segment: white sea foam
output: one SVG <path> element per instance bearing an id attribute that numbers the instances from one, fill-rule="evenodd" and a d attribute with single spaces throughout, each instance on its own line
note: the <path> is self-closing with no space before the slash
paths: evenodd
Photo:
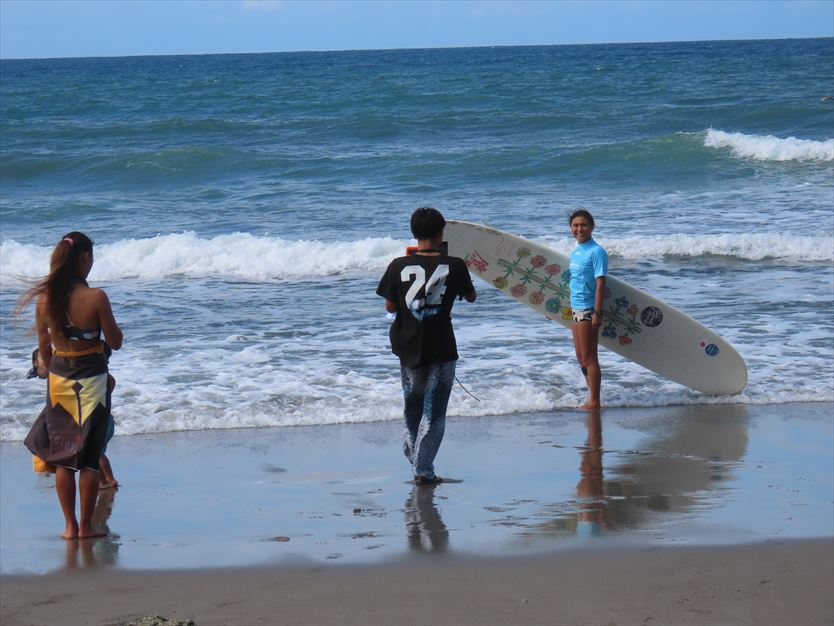
<path id="1" fill-rule="evenodd" d="M 741 158 L 746 158 L 763 161 L 834 161 L 834 139 L 823 141 L 800 139 L 794 137 L 780 138 L 770 135 L 751 135 L 740 133 L 730 133 L 710 128 L 705 135 L 704 146 L 712 148 L 729 148 L 734 156 Z"/>
<path id="2" fill-rule="evenodd" d="M 253 308 L 240 314 L 229 311 L 228 325 L 201 324 L 213 314 L 195 308 L 197 335 L 158 332 L 156 340 L 132 342 L 112 357 L 113 373 L 118 381 L 113 405 L 119 435 L 177 431 L 368 422 L 401 419 L 402 403 L 398 363 L 388 348 L 387 326 L 378 302 L 363 313 L 362 302 L 374 299 L 371 291 L 344 290 L 343 310 L 295 298 L 305 287 L 293 285 L 290 297 L 299 309 L 292 316 L 277 318 L 267 311 L 271 290 L 257 290 L 261 298 L 239 306 Z M 572 409 L 583 401 L 584 391 L 569 333 L 495 291 L 484 289 L 476 305 L 455 307 L 455 324 L 461 358 L 456 375 L 477 400 L 455 385 L 449 415 L 471 417 Z M 814 321 L 819 303 L 806 302 L 793 306 L 791 295 L 782 295 L 779 317 L 767 313 L 768 306 L 754 305 L 739 323 L 708 306 L 699 308 L 706 324 L 717 329 L 744 354 L 750 373 L 749 385 L 739 397 L 708 397 L 663 379 L 609 351 L 599 353 L 605 376 L 604 399 L 608 407 L 643 407 L 722 403 L 760 404 L 834 400 L 834 389 L 824 383 L 832 377 L 830 332 Z M 0 346 L 0 383 L 3 389 L 0 440 L 21 440 L 44 401 L 44 381 L 24 379 L 34 338 L 16 333 L 8 345 Z M 136 317 L 128 308 L 123 319 L 128 336 L 153 323 L 161 330 L 177 321 L 165 315 Z M 749 276 L 749 293 L 765 293 L 767 277 Z M 249 327 L 238 326 L 254 309 L 264 313 Z M 692 282 L 676 277 L 679 291 L 693 293 Z M 211 292 L 210 285 L 201 286 L 194 297 Z M 819 288 L 807 280 L 804 288 L 819 292 Z M 723 282 L 714 288 L 720 292 L 728 288 Z M 351 311 L 349 324 L 344 313 L 333 312 Z M 788 358 L 801 352 L 803 358 Z"/>
<path id="3" fill-rule="evenodd" d="M 610 255 L 628 259 L 641 259 L 665 257 L 677 257 L 686 258 L 706 256 L 730 257 L 745 260 L 757 261 L 765 259 L 776 259 L 799 262 L 834 262 L 834 236 L 799 236 L 770 233 L 755 233 L 713 234 L 695 235 L 679 234 L 649 235 L 612 238 L 600 236 L 599 241 Z M 568 255 L 575 245 L 575 241 L 567 237 L 554 238 L 546 237 L 539 240 L 542 244 Z"/>
<path id="4" fill-rule="evenodd" d="M 253 379 L 243 367 L 226 372 L 208 384 L 186 387 L 166 381 L 170 373 L 155 372 L 159 363 L 147 364 L 131 357 L 131 366 L 115 370 L 119 385 L 113 402 L 118 436 L 153 433 L 217 429 L 301 426 L 401 420 L 402 394 L 393 358 L 385 373 L 349 371 L 316 376 L 312 368 L 266 368 Z M 454 387 L 449 417 L 474 417 L 531 412 L 571 410 L 584 400 L 577 367 L 566 357 L 561 357 L 564 365 L 562 374 L 545 385 L 526 376 L 501 378 L 499 371 L 486 376 L 472 369 L 474 358 L 458 372 L 459 378 L 478 399 L 469 396 L 458 386 Z M 764 404 L 834 400 L 834 391 L 809 385 L 795 388 L 753 381 L 750 388 L 738 396 L 708 397 L 688 390 L 674 383 L 664 381 L 632 364 L 621 362 L 613 364 L 606 353 L 604 360 L 608 377 L 605 390 L 605 402 L 608 407 L 647 407 L 733 403 L 746 404 Z M 15 386 L 28 388 L 27 399 L 20 397 L 7 410 L 0 428 L 0 441 L 19 441 L 24 438 L 43 401 L 42 381 L 22 381 L 24 367 L 16 367 Z M 547 372 L 547 363 L 533 362 L 526 366 L 535 373 Z"/>
<path id="5" fill-rule="evenodd" d="M 111 244 L 98 245 L 91 280 L 160 279 L 177 276 L 196 277 L 216 277 L 259 282 L 305 277 L 331 276 L 352 272 L 377 271 L 385 267 L 392 258 L 402 253 L 408 242 L 387 238 L 370 238 L 347 242 L 295 241 L 239 233 L 204 239 L 193 233 L 178 233 L 143 239 L 130 239 Z M 610 254 L 630 259 L 675 257 L 723 256 L 755 261 L 769 258 L 800 262 L 831 262 L 834 258 L 834 236 L 801 236 L 761 233 L 701 235 L 678 234 L 600 239 Z M 9 240 L 0 244 L 0 272 L 4 283 L 19 277 L 35 278 L 46 273 L 50 249 Z M 567 254 L 576 243 L 566 238 L 542 238 L 541 242 Z"/>
<path id="6" fill-rule="evenodd" d="M 716 235 L 689 235 L 675 234 L 659 236 L 626 237 L 602 242 L 610 254 L 630 259 L 636 259 L 666 256 L 678 257 L 721 256 L 756 261 L 768 258 L 805 262 L 822 262 L 834 260 L 834 236 L 792 236 L 777 234 L 752 234 L 736 233 Z"/>
<path id="7" fill-rule="evenodd" d="M 203 239 L 191 231 L 142 239 L 131 239 L 96 246 L 96 260 L 90 280 L 152 279 L 176 276 L 203 277 L 211 276 L 253 281 L 266 281 L 309 276 L 326 276 L 382 268 L 395 256 L 402 253 L 408 243 L 385 237 L 343 242 L 329 242 L 310 240 L 293 241 L 271 237 L 260 237 L 245 233 L 236 233 Z M 49 248 L 7 240 L 0 244 L 0 271 L 5 279 L 43 276 L 48 270 Z"/>

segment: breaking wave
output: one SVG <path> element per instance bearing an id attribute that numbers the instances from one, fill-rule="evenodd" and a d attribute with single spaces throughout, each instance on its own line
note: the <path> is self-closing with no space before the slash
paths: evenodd
<path id="1" fill-rule="evenodd" d="M 780 138 L 770 135 L 751 135 L 740 133 L 730 133 L 718 130 L 711 129 L 707 131 L 704 143 L 705 147 L 721 149 L 729 148 L 733 156 L 762 161 L 834 161 L 834 139 L 823 141 L 800 139 L 794 137 Z"/>
<path id="2" fill-rule="evenodd" d="M 142 239 L 132 239 L 96 246 L 96 261 L 90 280 L 161 279 L 172 277 L 218 277 L 257 282 L 309 277 L 320 277 L 383 269 L 392 258 L 401 254 L 409 242 L 386 237 L 340 242 L 308 240 L 290 240 L 239 233 L 203 238 L 191 231 Z M 793 236 L 763 233 L 755 234 L 692 235 L 684 234 L 599 239 L 611 255 L 629 259 L 676 257 L 722 256 L 748 260 L 776 259 L 792 262 L 834 262 L 834 236 Z M 39 277 L 47 273 L 50 248 L 8 240 L 0 244 L 0 271 L 4 283 L 15 279 Z M 569 239 L 550 240 L 544 239 L 544 243 L 567 255 L 575 243 Z"/>

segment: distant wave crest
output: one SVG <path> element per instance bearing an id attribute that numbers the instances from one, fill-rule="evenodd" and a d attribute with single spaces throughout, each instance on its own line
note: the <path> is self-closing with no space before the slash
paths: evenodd
<path id="1" fill-rule="evenodd" d="M 666 257 L 693 258 L 698 257 L 725 257 L 751 261 L 771 259 L 803 263 L 829 262 L 834 261 L 834 236 L 827 235 L 815 236 L 791 236 L 773 233 L 745 234 L 708 234 L 698 235 L 673 233 L 668 235 L 652 235 L 612 238 L 600 237 L 599 241 L 610 255 L 633 260 Z M 542 237 L 541 243 L 569 255 L 575 244 L 574 240 L 564 237 L 559 239 Z"/>
<path id="2" fill-rule="evenodd" d="M 719 256 L 758 261 L 769 258 L 803 262 L 822 262 L 834 260 L 834 237 L 827 236 L 804 237 L 775 234 L 744 234 L 698 235 L 671 234 L 662 236 L 628 237 L 602 241 L 608 252 L 621 257 L 631 259 L 658 257 L 686 257 Z"/>
<path id="3" fill-rule="evenodd" d="M 740 133 L 730 133 L 718 130 L 708 129 L 703 145 L 710 148 L 729 148 L 734 156 L 762 161 L 834 161 L 834 139 L 823 141 L 800 139 L 794 137 L 780 138 L 769 135 L 751 135 Z"/>

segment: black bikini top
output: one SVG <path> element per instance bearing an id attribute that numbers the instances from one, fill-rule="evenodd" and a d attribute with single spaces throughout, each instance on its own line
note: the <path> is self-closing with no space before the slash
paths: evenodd
<path id="1" fill-rule="evenodd" d="M 92 341 L 97 341 L 101 340 L 101 329 L 86 329 L 73 325 L 67 313 L 67 319 L 70 323 L 65 325 L 63 329 L 63 334 L 66 339 L 77 341 L 81 340 Z"/>
<path id="2" fill-rule="evenodd" d="M 64 312 L 68 323 L 64 325 L 63 334 L 66 339 L 73 341 L 100 341 L 102 332 L 100 328 L 96 329 L 87 329 L 79 327 L 73 324 L 67 311 Z M 74 281 L 74 285 L 80 285 L 87 286 L 86 281 Z"/>

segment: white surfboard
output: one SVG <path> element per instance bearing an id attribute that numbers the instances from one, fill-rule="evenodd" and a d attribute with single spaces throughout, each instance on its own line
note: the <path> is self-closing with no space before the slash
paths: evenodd
<path id="1" fill-rule="evenodd" d="M 650 370 L 690 388 L 711 395 L 738 394 L 747 384 L 747 367 L 738 352 L 725 340 L 690 317 L 662 301 L 611 276 L 607 276 L 600 339 L 601 345 Z M 569 278 L 569 257 L 554 250 L 502 231 L 476 224 L 449 220 L 444 232 L 444 238 L 448 243 L 450 255 L 463 258 L 472 273 L 553 321 L 567 327 L 571 326 Z"/>

